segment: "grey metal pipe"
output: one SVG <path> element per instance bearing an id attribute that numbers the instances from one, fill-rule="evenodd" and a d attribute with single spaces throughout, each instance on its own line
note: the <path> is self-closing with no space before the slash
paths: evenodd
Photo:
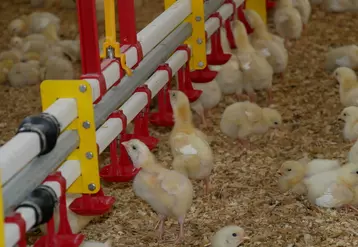
<path id="1" fill-rule="evenodd" d="M 106 121 L 108 116 L 125 102 L 133 93 L 137 87 L 145 83 L 148 77 L 152 75 L 160 64 L 165 62 L 172 54 L 178 46 L 184 42 L 191 35 L 192 29 L 191 24 L 184 23 L 180 25 L 149 53 L 144 58 L 136 69 L 131 77 L 125 76 L 122 80 L 120 84 L 110 89 L 102 99 L 95 107 L 95 124 L 97 129 Z M 67 157 L 70 153 L 78 147 L 79 142 L 77 132 L 71 131 L 67 131 L 59 137 L 56 147 L 49 153 L 43 156 L 36 157 L 8 182 L 4 186 L 3 191 L 4 207 L 5 215 L 11 213 L 13 208 L 23 201 L 30 192 L 40 185 L 47 175 L 55 170 Z M 223 4 L 224 0 L 210 0 L 205 3 L 205 20 Z"/>
<path id="2" fill-rule="evenodd" d="M 66 131 L 60 135 L 56 147 L 52 152 L 34 159 L 28 164 L 7 183 L 3 188 L 3 200 L 5 215 L 10 214 L 13 210 L 13 208 L 20 204 L 26 197 L 32 191 L 43 182 L 45 178 L 59 166 L 79 145 L 79 137 L 77 131 L 72 130 L 70 131 Z"/>

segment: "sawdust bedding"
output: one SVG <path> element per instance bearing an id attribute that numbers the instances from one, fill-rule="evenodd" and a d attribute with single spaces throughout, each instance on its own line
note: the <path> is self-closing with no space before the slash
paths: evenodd
<path id="1" fill-rule="evenodd" d="M 342 108 L 339 102 L 337 85 L 322 68 L 325 52 L 331 47 L 350 44 L 358 41 L 355 31 L 358 24 L 358 15 L 353 13 L 335 14 L 327 14 L 315 7 L 309 26 L 302 38 L 289 50 L 289 66 L 285 79 L 274 78 L 274 103 L 283 115 L 285 128 L 283 132 L 270 131 L 266 135 L 253 138 L 253 146 L 251 150 L 243 153 L 237 143 L 233 143 L 221 134 L 218 127 L 221 114 L 226 106 L 236 100 L 232 97 L 225 97 L 219 105 L 210 113 L 209 126 L 205 131 L 212 140 L 212 147 L 215 153 L 216 166 L 212 178 L 212 193 L 208 196 L 203 196 L 201 184 L 195 183 L 195 197 L 193 205 L 187 217 L 185 229 L 186 239 L 182 246 L 204 246 L 217 229 L 228 224 L 235 224 L 243 226 L 252 239 L 243 245 L 248 246 L 276 247 L 311 246 L 323 247 L 334 246 L 358 246 L 358 226 L 357 215 L 333 210 L 315 210 L 303 197 L 296 198 L 292 195 L 283 195 L 278 192 L 276 170 L 284 160 L 300 158 L 305 151 L 312 157 L 338 158 L 344 161 L 350 145 L 342 141 L 341 130 L 337 117 Z M 104 184 L 104 189 L 107 194 L 115 196 L 117 200 L 112 211 L 91 223 L 82 231 L 88 239 L 102 241 L 112 237 L 114 246 L 173 246 L 172 242 L 178 230 L 177 223 L 171 220 L 166 223 L 165 241 L 158 243 L 154 229 L 158 218 L 148 205 L 134 196 L 130 184 Z M 0 86 L 0 144 L 4 143 L 14 135 L 19 122 L 27 115 L 41 112 L 39 86 L 16 89 L 5 86 Z M 3 0 L 0 4 L 1 16 L 1 30 L 5 33 L 1 37 L 0 48 L 5 49 L 9 39 L 6 26 L 15 15 L 31 12 L 28 4 L 16 4 L 9 0 Z M 159 147 L 154 151 L 159 160 L 169 166 L 171 159 L 167 140 L 170 129 L 151 127 L 151 133 L 160 139 Z M 148 2 L 138 12 L 138 28 L 141 29 L 162 11 L 162 0 Z M 62 37 L 71 38 L 76 37 L 76 11 L 52 10 L 62 18 L 64 27 Z M 109 163 L 107 151 L 101 158 L 102 165 Z"/>

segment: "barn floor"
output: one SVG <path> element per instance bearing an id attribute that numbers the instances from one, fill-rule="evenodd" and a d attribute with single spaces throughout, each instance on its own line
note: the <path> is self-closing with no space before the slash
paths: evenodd
<path id="1" fill-rule="evenodd" d="M 341 14 L 327 14 L 314 7 L 311 21 L 301 40 L 290 49 L 289 66 L 285 79 L 281 81 L 275 77 L 274 86 L 274 104 L 284 116 L 284 131 L 271 131 L 263 136 L 253 138 L 252 151 L 244 151 L 221 134 L 218 127 L 220 116 L 226 105 L 235 102 L 234 97 L 225 97 L 217 108 L 212 110 L 208 128 L 203 131 L 213 138 L 212 145 L 216 158 L 216 165 L 212 178 L 213 187 L 210 195 L 204 197 L 200 183 L 194 183 L 196 195 L 186 222 L 186 241 L 182 246 L 204 246 L 217 229 L 228 224 L 242 225 L 252 239 L 243 246 L 279 247 L 308 246 L 326 247 L 331 246 L 358 246 L 358 216 L 351 212 L 328 210 L 316 210 L 303 198 L 296 198 L 292 195 L 283 195 L 278 192 L 276 170 L 284 160 L 301 158 L 304 152 L 313 157 L 338 158 L 344 161 L 350 146 L 342 140 L 341 127 L 337 120 L 338 115 L 342 108 L 339 102 L 338 85 L 322 69 L 325 52 L 331 47 L 358 42 L 358 36 L 352 32 L 358 25 L 358 14 L 347 13 Z M 164 241 L 159 244 L 153 229 L 158 219 L 146 203 L 135 197 L 129 184 L 104 184 L 105 192 L 118 198 L 112 212 L 96 220 L 84 229 L 83 233 L 91 240 L 104 241 L 109 238 L 113 239 L 113 246 L 173 246 L 171 241 L 179 229 L 173 220 L 167 222 Z M 7 86 L 0 86 L 0 145 L 13 136 L 20 121 L 26 116 L 40 111 L 39 87 L 35 86 L 21 89 L 14 89 Z M 9 38 L 5 29 L 10 20 L 18 14 L 29 12 L 27 4 L 10 4 L 11 0 L 3 0 L 0 6 L 2 17 L 0 21 L 1 29 L 5 30 L 0 43 L 1 49 L 5 48 Z M 155 152 L 160 161 L 169 165 L 171 160 L 167 140 L 170 129 L 152 128 L 152 134 L 162 140 Z M 143 27 L 162 11 L 161 1 L 157 0 L 149 2 L 139 10 L 139 29 Z M 59 16 L 66 19 L 64 26 L 64 37 L 73 39 L 76 34 L 75 11 L 59 11 Z M 100 159 L 108 163 L 108 152 Z"/>

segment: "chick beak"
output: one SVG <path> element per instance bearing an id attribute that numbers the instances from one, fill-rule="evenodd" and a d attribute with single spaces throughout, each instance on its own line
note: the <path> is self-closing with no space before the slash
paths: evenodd
<path id="1" fill-rule="evenodd" d="M 126 142 L 122 142 L 121 145 L 122 145 L 126 148 L 129 146 L 128 141 Z"/>
<path id="2" fill-rule="evenodd" d="M 244 242 L 246 240 L 250 240 L 250 237 L 245 235 L 243 238 Z"/>
<path id="3" fill-rule="evenodd" d="M 282 173 L 279 169 L 277 172 L 278 175 L 282 176 Z"/>
<path id="4" fill-rule="evenodd" d="M 340 116 L 339 118 L 338 116 L 338 121 L 344 121 L 344 119 Z"/>

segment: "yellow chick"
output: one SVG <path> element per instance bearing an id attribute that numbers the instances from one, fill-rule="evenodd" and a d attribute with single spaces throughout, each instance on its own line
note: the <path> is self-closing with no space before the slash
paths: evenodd
<path id="1" fill-rule="evenodd" d="M 348 163 L 337 169 L 317 174 L 308 178 L 304 180 L 304 184 L 306 185 L 308 193 L 308 199 L 311 203 L 315 204 L 320 207 L 331 208 L 339 208 L 348 205 L 351 207 L 350 205 L 353 200 L 354 196 L 354 187 L 358 185 L 358 164 Z"/>
<path id="2" fill-rule="evenodd" d="M 36 61 L 30 61 L 26 62 L 22 62 L 14 64 L 14 65 L 9 72 L 8 76 L 8 80 L 9 80 L 11 86 L 16 87 L 22 87 L 28 85 L 33 85 L 39 83 L 40 83 L 41 79 L 40 78 L 40 67 L 38 62 Z"/>
<path id="3" fill-rule="evenodd" d="M 71 62 L 68 60 L 64 58 L 61 57 L 51 56 L 46 63 L 45 67 L 43 70 L 43 79 L 46 80 L 69 80 L 74 79 L 74 70 Z"/>
<path id="4" fill-rule="evenodd" d="M 353 163 L 358 163 L 358 142 L 354 142 L 356 143 L 351 147 L 349 152 L 348 155 L 348 162 Z"/>
<path id="5" fill-rule="evenodd" d="M 164 223 L 167 217 L 172 217 L 178 220 L 180 227 L 180 232 L 176 241 L 176 243 L 180 242 L 184 236 L 184 223 L 185 217 L 192 204 L 193 196 L 193 187 L 189 179 L 185 176 L 176 171 L 167 169 L 158 164 L 153 154 L 151 153 L 146 145 L 137 139 L 133 139 L 122 143 L 131 159 L 135 168 L 141 168 L 141 169 L 133 180 L 133 187 L 134 193 L 149 204 L 158 214 L 160 219 L 159 228 L 159 237 L 162 238 L 164 230 Z"/>
<path id="6" fill-rule="evenodd" d="M 268 104 L 271 104 L 272 100 L 272 89 L 273 69 L 264 56 L 255 50 L 250 43 L 244 24 L 240 21 L 235 21 L 237 34 L 236 43 L 238 49 L 236 54 L 238 58 L 240 66 L 243 72 L 243 78 L 244 84 L 238 85 L 237 94 L 238 97 L 242 97 L 243 91 L 246 91 L 249 96 L 251 101 L 256 101 L 256 95 L 255 90 L 259 90 L 266 89 L 268 94 Z"/>
<path id="7" fill-rule="evenodd" d="M 295 8 L 299 11 L 303 25 L 303 29 L 306 29 L 306 26 L 310 18 L 312 9 L 311 10 L 311 5 L 309 0 L 292 0 L 293 6 Z"/>
<path id="8" fill-rule="evenodd" d="M 170 102 L 173 109 L 174 121 L 175 123 L 169 138 L 172 155 L 174 156 L 174 160 L 172 164 L 173 168 L 192 179 L 204 180 L 205 192 L 207 194 L 209 190 L 210 182 L 210 177 L 214 164 L 213 153 L 205 135 L 199 130 L 194 127 L 192 120 L 192 115 L 190 109 L 188 97 L 183 92 L 175 90 L 169 90 L 170 98 Z"/>
<path id="9" fill-rule="evenodd" d="M 318 159 L 314 159 L 308 162 L 302 161 L 288 160 L 283 163 L 278 171 L 279 176 L 280 174 L 279 183 L 279 188 L 282 193 L 286 192 L 289 190 L 297 194 L 306 194 L 305 186 L 303 184 L 303 179 L 322 172 L 331 170 L 339 168 L 340 164 L 338 160 Z"/>
<path id="10" fill-rule="evenodd" d="M 70 58 L 71 62 L 75 62 L 80 61 L 81 57 L 80 50 L 80 44 L 79 40 L 62 40 L 58 42 L 58 46 L 61 47 L 64 54 L 65 55 Z"/>
<path id="11" fill-rule="evenodd" d="M 350 11 L 354 11 L 358 9 L 358 1 L 356 0 L 323 0 L 322 3 L 322 5 L 323 9 L 329 12 L 339 12 Z"/>
<path id="12" fill-rule="evenodd" d="M 55 15 L 51 13 L 47 12 L 34 12 L 29 15 L 25 15 L 21 16 L 17 19 L 11 21 L 8 27 L 9 30 L 11 35 L 15 35 L 23 37 L 24 36 L 33 33 L 40 33 L 44 31 L 47 26 L 51 23 L 55 25 L 57 32 L 59 31 L 60 25 L 60 19 Z"/>
<path id="13" fill-rule="evenodd" d="M 299 11 L 293 7 L 292 0 L 279 0 L 277 3 L 277 8 L 274 14 L 274 20 L 275 28 L 278 33 L 281 37 L 285 39 L 285 44 L 287 48 L 289 40 L 296 40 L 300 38 L 302 33 L 303 26 L 301 17 Z"/>
<path id="14" fill-rule="evenodd" d="M 81 245 L 79 246 L 82 247 L 111 247 L 112 245 L 112 240 L 108 240 L 104 243 L 95 241 L 83 241 Z"/>
<path id="15" fill-rule="evenodd" d="M 354 106 L 350 106 L 345 108 L 344 108 L 339 117 L 339 119 L 344 121 L 343 135 L 344 139 L 351 142 L 355 142 L 357 140 L 358 136 L 358 107 Z"/>
<path id="16" fill-rule="evenodd" d="M 332 71 L 339 67 L 347 67 L 353 69 L 353 70 L 358 69 L 358 46 L 356 45 L 347 45 L 349 46 L 344 46 L 333 49 L 326 53 L 325 69 L 329 71 Z"/>
<path id="17" fill-rule="evenodd" d="M 249 240 L 250 239 L 246 234 L 243 228 L 240 227 L 235 225 L 230 225 L 224 227 L 217 231 L 213 237 L 212 236 L 211 245 L 213 247 L 236 247 L 242 244 L 245 240 Z"/>
<path id="18" fill-rule="evenodd" d="M 262 53 L 267 55 L 267 60 L 273 69 L 274 73 L 280 74 L 283 79 L 284 71 L 286 70 L 288 62 L 288 53 L 285 47 L 283 39 L 276 35 L 271 34 L 268 30 L 266 25 L 263 21 L 261 17 L 257 12 L 253 10 L 248 9 L 244 11 L 244 13 L 246 18 L 250 25 L 254 30 L 250 37 L 251 42 L 254 48 Z"/>
<path id="19" fill-rule="evenodd" d="M 333 74 L 334 78 L 338 81 L 340 85 L 339 90 L 340 96 L 340 100 L 343 106 L 347 107 L 350 106 L 358 106 L 358 82 L 357 77 L 355 73 L 352 69 L 344 67 L 340 67 L 335 70 Z"/>
<path id="20" fill-rule="evenodd" d="M 256 104 L 248 101 L 244 102 L 238 102 L 231 105 L 226 108 L 223 113 L 221 119 L 220 124 L 220 128 L 223 133 L 231 138 L 236 139 L 247 149 L 249 142 L 245 139 L 253 134 L 262 134 L 268 131 L 269 128 L 275 128 L 279 127 L 282 123 L 282 118 L 280 114 L 277 110 L 270 108 L 262 108 Z"/>
<path id="21" fill-rule="evenodd" d="M 97 217 L 98 216 L 85 216 L 79 215 L 73 212 L 69 208 L 70 204 L 78 197 L 82 195 L 76 194 L 66 194 L 66 198 L 67 214 L 71 230 L 75 234 L 79 233 L 83 228 L 90 223 L 90 221 Z M 54 217 L 55 229 L 56 233 L 58 231 L 59 223 L 59 207 L 56 207 L 53 215 Z M 41 231 L 45 234 L 47 234 L 47 228 L 45 223 L 44 225 L 40 225 L 40 227 Z"/>

